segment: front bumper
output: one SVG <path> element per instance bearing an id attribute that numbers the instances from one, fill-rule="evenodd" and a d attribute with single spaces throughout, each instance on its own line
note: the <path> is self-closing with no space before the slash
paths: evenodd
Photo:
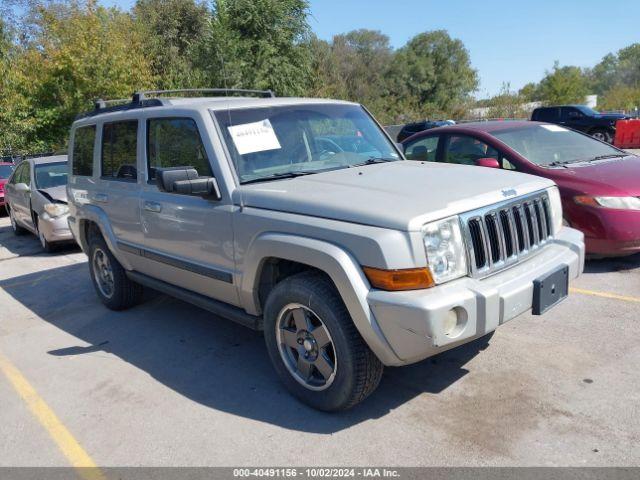
<path id="1" fill-rule="evenodd" d="M 462 278 L 430 289 L 402 292 L 370 291 L 367 300 L 377 323 L 391 348 L 402 364 L 413 363 L 478 338 L 494 330 L 500 325 L 530 310 L 532 306 L 534 280 L 556 269 L 562 264 L 568 265 L 570 279 L 575 279 L 583 271 L 585 246 L 582 233 L 569 228 L 563 228 L 552 242 L 543 247 L 538 253 L 516 265 L 484 279 Z M 466 319 L 451 337 L 444 333 L 444 323 L 449 311 L 455 307 Z"/>
<path id="2" fill-rule="evenodd" d="M 582 207 L 575 206 L 570 212 L 567 208 L 567 216 L 572 226 L 584 232 L 587 254 L 598 256 L 614 256 L 629 255 L 640 252 L 640 211 Z"/>
<path id="3" fill-rule="evenodd" d="M 68 214 L 57 217 L 52 217 L 45 213 L 43 213 L 38 218 L 38 227 L 49 243 L 73 241 L 74 239 L 68 224 Z"/>

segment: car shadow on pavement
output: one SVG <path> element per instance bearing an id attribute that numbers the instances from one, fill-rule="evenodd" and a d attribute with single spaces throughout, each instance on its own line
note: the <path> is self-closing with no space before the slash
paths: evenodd
<path id="1" fill-rule="evenodd" d="M 0 287 L 43 320 L 77 338 L 48 352 L 52 356 L 75 356 L 78 361 L 85 355 L 110 353 L 151 375 L 154 379 L 189 399 L 207 407 L 299 431 L 330 434 L 367 420 L 380 417 L 419 395 L 436 395 L 466 375 L 465 364 L 487 346 L 486 337 L 414 365 L 400 368 L 387 368 L 380 386 L 372 396 L 350 411 L 332 414 L 315 411 L 290 396 L 278 379 L 267 354 L 262 335 L 183 302 L 152 291 L 147 292 L 143 304 L 122 312 L 111 312 L 101 304 L 94 293 L 86 263 L 66 266 L 0 281 Z M 113 382 L 121 382 L 123 378 L 114 378 Z"/>
<path id="2" fill-rule="evenodd" d="M 18 236 L 14 234 L 10 225 L 5 226 L 0 226 L 0 260 L 24 256 L 41 255 L 46 255 L 37 237 L 31 233 L 27 233 Z M 79 246 L 74 242 L 66 242 L 56 246 L 56 250 L 48 255 L 66 254 L 80 250 Z"/>
<path id="3" fill-rule="evenodd" d="M 590 259 L 585 262 L 585 266 L 584 273 L 598 273 L 623 272 L 638 269 L 640 269 L 640 253 L 622 257 L 614 257 L 598 259 Z"/>

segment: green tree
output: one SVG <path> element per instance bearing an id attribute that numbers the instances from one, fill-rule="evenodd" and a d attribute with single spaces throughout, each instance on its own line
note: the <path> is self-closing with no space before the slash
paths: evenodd
<path id="1" fill-rule="evenodd" d="M 541 95 L 539 85 L 533 82 L 531 82 L 524 85 L 518 92 L 519 96 L 521 97 L 523 101 L 528 102 L 534 102 L 540 100 Z"/>
<path id="2" fill-rule="evenodd" d="M 387 36 L 378 31 L 362 29 L 334 36 L 331 42 L 314 39 L 309 43 L 312 54 L 312 83 L 309 93 L 314 96 L 341 98 L 362 103 L 373 110 L 374 114 L 385 121 L 389 104 L 387 97 L 389 92 L 388 79 L 394 54 Z"/>
<path id="3" fill-rule="evenodd" d="M 248 88 L 271 89 L 280 95 L 301 95 L 307 90 L 311 68 L 311 61 L 309 53 L 309 41 L 310 29 L 307 22 L 308 4 L 306 0 L 214 0 L 213 11 L 208 38 L 200 49 L 198 66 L 204 70 L 207 80 L 211 85 L 232 88 Z"/>
<path id="4" fill-rule="evenodd" d="M 477 72 L 471 66 L 468 50 L 460 40 L 451 38 L 445 30 L 439 30 L 420 34 L 411 39 L 406 46 L 397 51 L 393 63 L 394 87 L 393 95 L 397 98 L 406 97 L 422 114 L 442 114 L 452 111 L 455 106 L 466 102 L 471 94 L 478 86 Z"/>
<path id="5" fill-rule="evenodd" d="M 579 67 L 571 66 L 566 66 L 560 67 L 558 62 L 555 63 L 552 71 L 547 73 L 540 83 L 540 94 L 543 101 L 549 104 L 582 103 L 589 92 L 587 79 L 583 72 Z"/>
<path id="6" fill-rule="evenodd" d="M 14 54 L 3 85 L 3 97 L 5 104 L 0 106 L 5 115 L 0 118 L 0 130 L 12 132 L 11 140 L 2 139 L 5 148 L 9 140 L 13 149 L 60 149 L 66 144 L 69 125 L 78 113 L 90 109 L 93 99 L 127 97 L 135 90 L 153 86 L 153 79 L 143 44 L 143 36 L 129 15 L 118 10 L 96 7 L 92 2 L 85 5 L 52 3 L 45 6 L 36 5 L 30 13 L 31 24 L 24 26 L 34 33 Z"/>
<path id="7" fill-rule="evenodd" d="M 158 88 L 163 89 L 188 88 L 202 85 L 202 81 L 198 71 L 193 64 L 194 49 L 204 40 L 205 32 L 210 20 L 210 13 L 206 5 L 195 0 L 137 0 L 132 12 L 135 20 L 144 35 L 144 47 L 150 60 L 152 72 Z"/>

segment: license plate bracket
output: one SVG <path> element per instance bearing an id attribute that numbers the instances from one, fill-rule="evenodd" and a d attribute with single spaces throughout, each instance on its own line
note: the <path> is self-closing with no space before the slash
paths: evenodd
<path id="1" fill-rule="evenodd" d="M 564 264 L 557 269 L 549 273 L 534 280 L 532 312 L 535 315 L 541 315 L 567 297 L 568 293 L 569 267 Z"/>

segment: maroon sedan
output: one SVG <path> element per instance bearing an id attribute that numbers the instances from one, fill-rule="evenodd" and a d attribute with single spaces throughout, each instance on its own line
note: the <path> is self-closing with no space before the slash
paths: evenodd
<path id="1" fill-rule="evenodd" d="M 411 160 L 445 162 L 508 169 L 549 178 L 557 183 L 562 197 L 565 223 L 585 233 L 587 253 L 596 256 L 626 255 L 640 252 L 640 158 L 578 132 L 556 125 L 526 121 L 494 121 L 458 125 L 438 128 L 415 134 L 403 142 L 406 157 Z"/>

